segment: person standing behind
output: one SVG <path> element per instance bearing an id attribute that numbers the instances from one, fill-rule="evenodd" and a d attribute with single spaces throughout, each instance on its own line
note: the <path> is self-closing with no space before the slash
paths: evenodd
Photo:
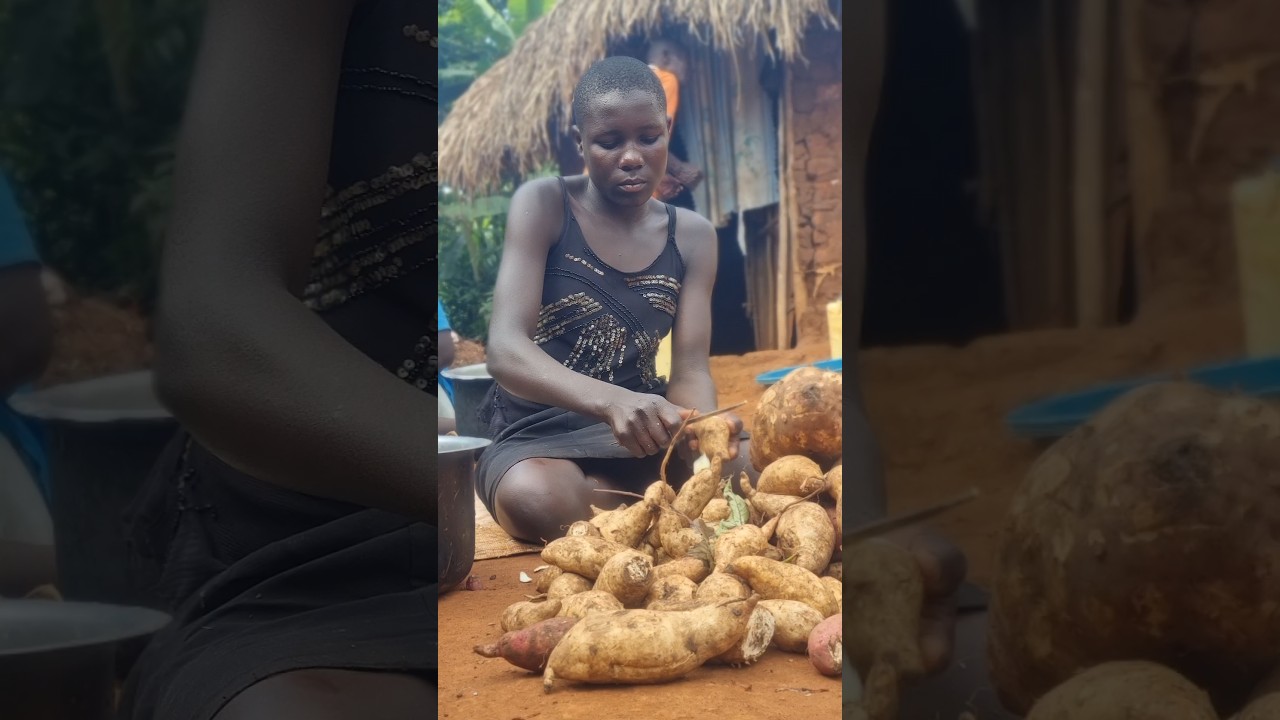
<path id="1" fill-rule="evenodd" d="M 0 349 L 0 458 L 0 596 L 23 596 L 38 586 L 56 584 L 56 571 L 53 524 L 46 504 L 49 491 L 44 444 L 36 428 L 9 409 L 8 399 L 42 374 L 51 356 L 53 325 L 41 274 L 42 264 L 6 176 L 0 171 Z"/>

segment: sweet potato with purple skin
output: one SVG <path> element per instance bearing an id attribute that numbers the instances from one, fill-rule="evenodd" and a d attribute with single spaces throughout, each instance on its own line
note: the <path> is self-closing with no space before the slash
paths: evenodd
<path id="1" fill-rule="evenodd" d="M 1275 665 L 1280 641 L 1280 616 L 1273 603 L 1280 593 L 1280 409 L 1275 404 L 1254 397 L 1224 393 L 1188 383 L 1152 383 L 1125 393 L 1088 421 L 1053 444 L 1033 464 L 1013 498 L 999 542 L 998 563 L 991 592 L 988 641 L 992 678 L 1003 703 L 1013 712 L 1023 712 L 1041 695 L 1069 678 L 1076 669 L 1118 658 L 1141 658 L 1168 665 L 1208 692 L 1221 716 L 1239 709 L 1255 684 Z"/>
<path id="2" fill-rule="evenodd" d="M 555 599 L 541 598 L 537 600 L 519 601 L 508 606 L 504 611 L 500 620 L 500 625 L 504 632 L 509 632 L 519 630 L 555 616 L 561 611 L 561 600 Z"/>
<path id="3" fill-rule="evenodd" d="M 1206 693 L 1170 668 L 1146 661 L 1115 661 L 1101 664 L 1074 675 L 1039 699 L 1028 714 L 1025 720 L 1217 720 L 1218 716 Z"/>
<path id="4" fill-rule="evenodd" d="M 804 366 L 793 371 L 777 383 L 766 389 L 758 403 L 753 423 L 749 458 L 756 470 L 762 470 L 778 458 L 789 455 L 802 455 L 811 458 L 824 467 L 829 466 L 842 456 L 842 374 Z"/>
<path id="5" fill-rule="evenodd" d="M 843 616 L 834 615 L 825 619 L 814 627 L 810 634 L 807 645 L 807 652 L 810 662 L 819 673 L 828 676 L 841 676 L 843 655 L 842 640 Z"/>
<path id="6" fill-rule="evenodd" d="M 534 624 L 523 629 L 504 633 L 495 643 L 474 646 L 474 652 L 484 657 L 491 658 L 499 657 L 518 667 L 535 672 L 540 672 L 545 669 L 548 656 L 569 629 L 578 622 L 578 618 L 566 617 L 555 617 Z"/>

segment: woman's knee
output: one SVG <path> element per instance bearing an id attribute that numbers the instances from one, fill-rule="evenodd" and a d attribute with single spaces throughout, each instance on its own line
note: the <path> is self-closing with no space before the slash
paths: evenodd
<path id="1" fill-rule="evenodd" d="M 501 527 L 516 538 L 531 541 L 547 541 L 563 535 L 568 524 L 590 516 L 589 502 L 583 491 L 586 481 L 582 471 L 574 462 L 566 460 L 535 458 L 517 463 L 504 475 L 497 488 L 495 499 L 495 519 Z"/>
<path id="2" fill-rule="evenodd" d="M 238 694 L 215 716 L 214 720 L 263 720 L 287 717 L 305 717 L 311 720 L 393 720 L 418 714 L 436 695 L 436 686 L 425 678 L 405 673 L 362 671 L 330 669 L 307 669 L 288 672 L 273 676 L 258 682 Z"/>

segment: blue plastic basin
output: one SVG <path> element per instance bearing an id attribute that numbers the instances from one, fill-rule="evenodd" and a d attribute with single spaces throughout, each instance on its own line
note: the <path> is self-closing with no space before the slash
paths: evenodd
<path id="1" fill-rule="evenodd" d="M 793 366 L 767 372 L 757 376 L 756 381 L 762 385 L 769 386 L 779 381 L 792 371 L 802 367 L 815 367 L 820 369 L 838 372 L 842 372 L 842 359 L 833 359 L 816 362 L 806 365 Z"/>
<path id="2" fill-rule="evenodd" d="M 1020 407 L 1006 416 L 1006 424 L 1016 436 L 1043 439 L 1060 437 L 1069 433 L 1117 398 L 1131 390 L 1149 383 L 1174 380 L 1174 374 L 1159 374 L 1098 385 L 1081 391 L 1049 397 Z M 1185 379 L 1217 389 L 1260 397 L 1280 397 L 1280 356 L 1260 359 L 1235 361 L 1196 368 L 1185 373 Z"/>

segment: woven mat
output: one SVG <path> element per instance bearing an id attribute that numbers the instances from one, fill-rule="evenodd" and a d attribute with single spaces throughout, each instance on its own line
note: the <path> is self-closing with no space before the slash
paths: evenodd
<path id="1" fill-rule="evenodd" d="M 543 546 L 524 543 L 512 538 L 494 520 L 478 497 L 475 501 L 476 515 L 475 544 L 475 561 L 525 554 L 539 553 Z"/>

